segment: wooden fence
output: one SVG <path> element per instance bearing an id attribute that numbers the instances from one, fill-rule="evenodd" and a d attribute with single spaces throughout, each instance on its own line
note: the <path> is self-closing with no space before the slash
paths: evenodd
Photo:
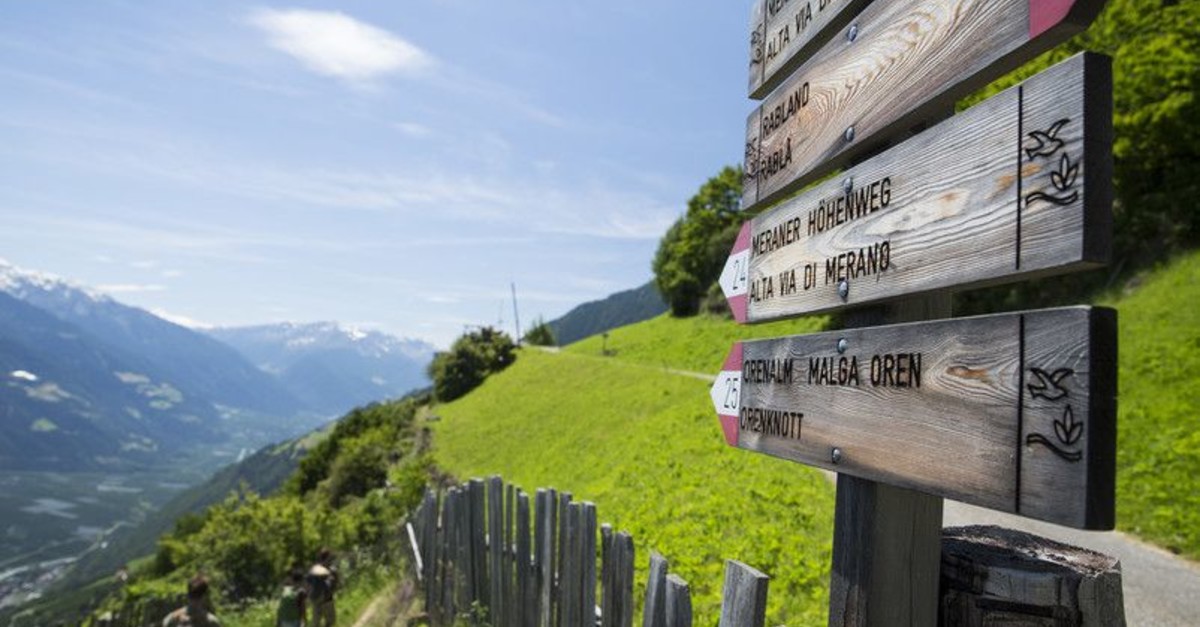
<path id="1" fill-rule="evenodd" d="M 432 625 L 452 625 L 457 618 L 492 627 L 632 627 L 635 605 L 633 585 L 635 556 L 633 538 L 626 532 L 614 532 L 609 524 L 597 526 L 597 510 L 592 502 L 574 502 L 570 493 L 538 488 L 531 506 L 529 494 L 495 476 L 486 481 L 473 479 L 440 495 L 429 489 L 408 527 L 417 573 L 423 589 L 426 611 Z M 652 552 L 643 610 L 642 627 L 690 627 L 693 619 L 688 583 L 669 571 L 667 558 Z M 764 624 L 768 576 L 731 559 L 726 565 L 724 596 L 720 620 L 721 627 L 760 627 Z"/>

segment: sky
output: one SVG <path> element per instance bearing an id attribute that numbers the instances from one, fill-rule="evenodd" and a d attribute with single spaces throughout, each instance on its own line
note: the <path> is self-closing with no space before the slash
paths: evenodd
<path id="1" fill-rule="evenodd" d="M 81 1 L 0 3 L 0 258 L 23 268 L 57 274 L 184 324 L 221 326 L 329 320 L 447 345 L 469 325 L 514 325 L 510 286 L 515 283 L 521 324 L 558 317 L 576 305 L 648 282 L 657 241 L 706 179 L 741 159 L 745 120 L 754 105 L 746 96 L 749 3 L 670 0 L 540 1 L 429 0 L 282 3 Z"/>

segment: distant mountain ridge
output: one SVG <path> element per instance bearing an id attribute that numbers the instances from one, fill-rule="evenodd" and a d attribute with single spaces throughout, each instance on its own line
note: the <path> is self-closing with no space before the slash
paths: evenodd
<path id="1" fill-rule="evenodd" d="M 388 398 L 396 398 L 429 384 L 426 368 L 435 350 L 431 344 L 420 340 L 399 338 L 377 331 L 346 327 L 334 322 L 288 323 L 209 329 L 204 332 L 235 349 L 262 370 L 274 374 L 285 387 L 309 406 L 323 412 L 340 414 L 360 405 Z"/>
<path id="2" fill-rule="evenodd" d="M 574 308 L 564 315 L 548 323 L 552 330 L 559 345 L 566 345 L 596 334 L 616 328 L 650 319 L 667 311 L 667 306 L 651 280 L 640 287 L 615 293 L 603 299 L 582 304 Z"/>

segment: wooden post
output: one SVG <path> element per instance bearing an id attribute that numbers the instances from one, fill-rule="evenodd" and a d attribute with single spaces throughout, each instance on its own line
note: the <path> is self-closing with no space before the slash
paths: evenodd
<path id="1" fill-rule="evenodd" d="M 582 566 L 580 558 L 582 539 L 582 503 L 571 502 L 567 509 L 564 560 L 561 573 L 561 585 L 562 627 L 578 627 L 581 622 L 581 578 Z"/>
<path id="2" fill-rule="evenodd" d="M 661 554 L 651 551 L 650 564 L 645 599 L 643 621 L 643 627 L 665 627 L 666 623 L 666 580 L 669 563 Z"/>
<path id="3" fill-rule="evenodd" d="M 515 487 L 511 484 L 505 484 L 505 508 L 504 543 L 502 549 L 502 575 L 503 579 L 501 588 L 502 592 L 505 621 L 504 626 L 517 627 L 519 623 L 516 615 L 520 602 L 515 595 L 515 574 L 514 570 L 515 556 L 514 540 L 515 536 L 514 520 L 516 500 L 515 493 Z"/>
<path id="4" fill-rule="evenodd" d="M 936 623 L 942 517 L 942 499 L 911 490 L 838 474 L 829 617 L 829 627 L 904 626 L 926 626 Z M 894 304 L 887 316 L 887 322 L 905 322 L 951 316 L 951 297 L 948 292 L 927 297 L 911 299 Z M 866 326 L 879 316 L 879 309 L 847 314 L 847 326 Z"/>
<path id="5" fill-rule="evenodd" d="M 503 516 L 504 508 L 503 497 L 504 487 L 502 478 L 498 476 L 491 476 L 488 482 L 488 494 L 487 503 L 488 507 L 487 524 L 488 533 L 487 542 L 489 568 L 487 586 L 489 601 L 488 605 L 487 620 L 491 625 L 502 625 L 505 612 L 503 601 L 503 569 L 504 535 Z"/>
<path id="6" fill-rule="evenodd" d="M 537 548 L 538 556 L 538 627 L 550 627 L 554 624 L 553 597 L 555 570 L 555 532 L 557 528 L 556 516 L 558 496 L 556 490 L 552 488 L 548 490 L 540 490 L 543 498 L 539 504 L 538 513 Z"/>
<path id="7" fill-rule="evenodd" d="M 633 593 L 635 554 L 635 550 L 632 536 L 626 532 L 620 532 L 615 535 L 614 550 L 617 555 L 614 576 L 615 597 L 614 602 L 615 627 L 632 627 L 635 608 Z"/>
<path id="8" fill-rule="evenodd" d="M 764 574 L 746 565 L 734 560 L 727 560 L 720 618 L 718 627 L 763 627 L 765 620 L 766 606 L 769 578 Z"/>
<path id="9" fill-rule="evenodd" d="M 479 479 L 471 479 L 468 484 L 469 516 L 469 537 L 471 561 L 471 594 L 469 602 L 484 607 L 488 607 L 488 583 L 487 558 L 485 534 L 485 483 Z"/>
<path id="10" fill-rule="evenodd" d="M 533 627 L 535 614 L 533 576 L 533 569 L 531 565 L 530 534 L 530 507 L 528 495 L 518 489 L 517 494 L 516 529 L 515 552 L 514 558 L 516 581 L 516 605 L 515 626 L 520 627 Z"/>
<path id="11" fill-rule="evenodd" d="M 941 608 L 939 625 L 946 627 L 982 627 L 986 625 L 1043 625 L 1057 627 L 1125 627 L 1120 565 L 1115 558 L 1018 531 L 989 526 L 945 528 L 942 538 Z"/>
<path id="12" fill-rule="evenodd" d="M 667 579 L 665 601 L 666 599 L 666 621 L 667 627 L 692 627 L 692 607 L 689 588 L 685 580 L 674 574 L 668 574 Z"/>
<path id="13" fill-rule="evenodd" d="M 610 524 L 605 523 L 601 525 L 601 572 L 600 576 L 601 598 L 601 620 L 600 627 L 612 627 L 615 619 L 615 613 L 613 608 L 614 596 L 614 579 L 616 553 L 614 549 L 613 531 Z"/>
<path id="14" fill-rule="evenodd" d="M 569 544 L 567 531 L 568 521 L 568 509 L 572 499 L 571 492 L 560 492 L 557 511 L 558 520 L 555 555 L 554 578 L 554 592 L 552 596 L 555 606 L 554 613 L 556 626 L 562 627 L 566 625 L 563 616 L 564 608 L 562 604 L 562 598 L 563 588 L 566 582 L 568 548 Z"/>
<path id="15" fill-rule="evenodd" d="M 581 625 L 591 626 L 595 625 L 596 598 L 596 548 L 597 514 L 595 504 L 591 502 L 584 502 L 581 513 L 580 538 L 580 548 L 579 557 L 581 565 L 580 574 L 581 591 L 580 598 Z"/>

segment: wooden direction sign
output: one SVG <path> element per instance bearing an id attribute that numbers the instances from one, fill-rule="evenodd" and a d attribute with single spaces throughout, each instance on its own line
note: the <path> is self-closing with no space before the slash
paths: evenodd
<path id="1" fill-rule="evenodd" d="M 964 96 L 1084 28 L 1097 15 L 1105 0 L 888 0 L 868 4 L 845 29 L 845 35 L 833 38 L 806 60 L 748 117 L 742 207 L 750 210 L 776 200 L 900 132 L 938 117 Z"/>
<path id="2" fill-rule="evenodd" d="M 720 281 L 738 322 L 755 322 L 955 287 L 962 288 L 1099 266 L 1108 261 L 1111 236 L 1112 170 L 1112 107 L 1110 58 L 1090 53 L 1081 53 L 793 198 L 744 224 Z"/>
<path id="3" fill-rule="evenodd" d="M 731 445 L 867 479 L 1078 528 L 1111 529 L 1114 522 L 1115 450 L 1116 313 L 1109 308 L 1076 307 L 855 329 L 735 344 L 711 392 L 727 442 Z"/>
<path id="4" fill-rule="evenodd" d="M 749 94 L 751 98 L 762 99 L 804 58 L 842 27 L 871 0 L 754 0 L 750 23 L 750 47 Z"/>

